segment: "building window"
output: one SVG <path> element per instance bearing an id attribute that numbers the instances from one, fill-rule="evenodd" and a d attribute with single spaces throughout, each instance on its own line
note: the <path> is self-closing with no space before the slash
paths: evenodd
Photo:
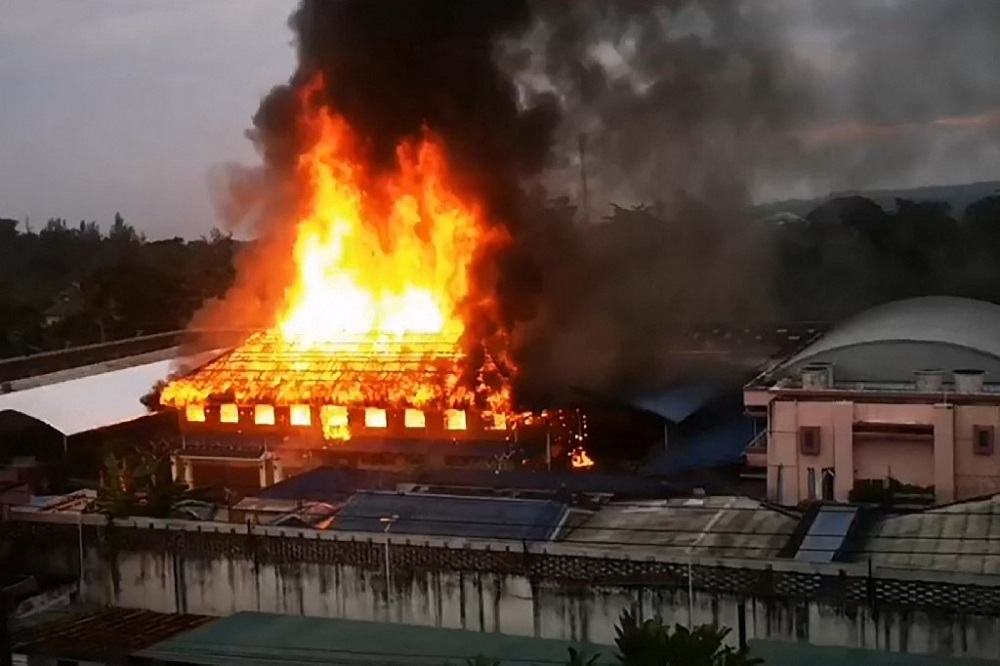
<path id="1" fill-rule="evenodd" d="M 414 409 L 406 409 L 404 413 L 404 424 L 406 428 L 421 429 L 426 427 L 426 419 L 425 414 L 422 410 Z"/>
<path id="2" fill-rule="evenodd" d="M 975 455 L 992 455 L 994 451 L 994 426 L 974 426 L 973 431 L 973 450 Z"/>
<path id="3" fill-rule="evenodd" d="M 466 412 L 463 410 L 455 410 L 451 409 L 445 411 L 445 429 L 452 431 L 466 429 Z"/>
<path id="4" fill-rule="evenodd" d="M 289 417 L 291 425 L 296 426 L 311 426 L 311 408 L 309 405 L 301 404 L 290 405 Z"/>
<path id="5" fill-rule="evenodd" d="M 804 426 L 799 428 L 799 450 L 802 455 L 819 455 L 821 446 L 821 428 L 814 426 Z"/>
<path id="6" fill-rule="evenodd" d="M 265 404 L 255 405 L 254 416 L 254 422 L 258 425 L 275 425 L 275 411 L 273 405 Z"/>
<path id="7" fill-rule="evenodd" d="M 222 404 L 219 411 L 220 417 L 220 422 L 234 424 L 239 422 L 239 411 L 237 405 L 229 403 L 231 404 Z"/>
<path id="8" fill-rule="evenodd" d="M 816 469 L 811 467 L 807 468 L 807 499 L 811 501 L 816 499 Z"/>
<path id="9" fill-rule="evenodd" d="M 206 422 L 206 417 L 205 410 L 203 405 L 187 405 L 185 408 L 185 412 L 186 420 L 190 422 Z"/>
<path id="10" fill-rule="evenodd" d="M 387 427 L 387 417 L 385 409 L 375 408 L 370 407 L 365 409 L 365 427 L 372 429 L 382 429 Z"/>

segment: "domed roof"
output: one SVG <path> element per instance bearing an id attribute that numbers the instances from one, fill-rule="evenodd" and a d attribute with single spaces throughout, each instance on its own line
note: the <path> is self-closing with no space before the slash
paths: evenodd
<path id="1" fill-rule="evenodd" d="M 935 368 L 945 370 L 964 368 L 982 369 L 995 377 L 1000 377 L 1000 306 L 982 301 L 952 297 L 921 297 L 894 302 L 868 310 L 836 327 L 789 359 L 782 367 L 788 370 L 816 362 L 831 362 L 839 379 L 864 381 L 893 381 L 911 379 L 913 370 Z M 849 370 L 846 377 L 841 372 L 842 368 Z"/>

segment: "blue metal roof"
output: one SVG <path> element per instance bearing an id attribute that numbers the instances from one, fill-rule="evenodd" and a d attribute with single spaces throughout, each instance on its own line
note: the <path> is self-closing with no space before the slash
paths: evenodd
<path id="1" fill-rule="evenodd" d="M 679 424 L 706 406 L 711 402 L 723 394 L 723 389 L 718 385 L 708 382 L 695 382 L 678 385 L 666 391 L 639 397 L 629 403 L 634 407 L 655 414 L 675 424 Z"/>
<path id="2" fill-rule="evenodd" d="M 830 563 L 842 547 L 850 529 L 854 522 L 858 512 L 858 508 L 854 506 L 832 505 L 821 507 L 815 516 L 795 556 L 796 561 L 815 563 Z"/>
<path id="3" fill-rule="evenodd" d="M 453 469 L 449 470 L 430 470 L 420 475 L 418 482 L 426 485 L 487 488 L 501 490 L 544 491 L 564 490 L 579 493 L 609 493 L 621 496 L 638 497 L 660 497 L 665 491 L 678 490 L 673 485 L 635 475 L 607 474 L 589 471 L 585 473 L 566 471 L 530 471 L 526 470 L 498 472 L 482 470 Z"/>
<path id="4" fill-rule="evenodd" d="M 446 537 L 527 541 L 550 541 L 567 513 L 567 507 L 560 502 L 498 498 L 485 498 L 376 492 L 362 492 L 353 496 L 342 508 L 333 524 L 333 529 L 342 531 L 383 532 L 387 526 L 383 518 L 395 517 L 389 530 L 391 534 L 403 534 Z"/>
<path id="5" fill-rule="evenodd" d="M 287 500 L 338 503 L 346 500 L 360 490 L 372 490 L 389 489 L 394 490 L 400 479 L 399 475 L 373 470 L 326 467 L 321 467 L 300 475 L 294 476 L 279 483 L 260 490 L 255 496 L 260 499 L 277 500 Z"/>
<path id="6" fill-rule="evenodd" d="M 645 466 L 644 470 L 647 474 L 667 476 L 687 471 L 713 468 L 742 462 L 746 447 L 754 437 L 754 422 L 739 413 L 723 419 L 710 427 L 670 440 L 666 449 L 660 449 Z"/>

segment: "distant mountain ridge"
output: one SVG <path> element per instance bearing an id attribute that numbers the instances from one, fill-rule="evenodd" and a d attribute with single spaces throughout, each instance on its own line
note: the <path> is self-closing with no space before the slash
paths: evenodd
<path id="1" fill-rule="evenodd" d="M 983 198 L 994 195 L 1000 195 L 1000 181 L 986 181 L 969 184 L 931 186 L 903 189 L 855 190 L 837 192 L 811 199 L 794 199 L 760 204 L 752 209 L 756 217 L 769 217 L 783 215 L 803 217 L 827 201 L 841 197 L 860 196 L 871 200 L 883 208 L 890 211 L 895 209 L 897 199 L 907 199 L 919 201 L 943 201 L 949 204 L 954 215 L 961 215 L 967 206 Z"/>

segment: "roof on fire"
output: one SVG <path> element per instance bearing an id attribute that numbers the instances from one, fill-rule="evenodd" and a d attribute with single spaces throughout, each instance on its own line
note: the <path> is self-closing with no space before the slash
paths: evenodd
<path id="1" fill-rule="evenodd" d="M 362 492 L 355 495 L 342 507 L 333 525 L 334 530 L 361 532 L 383 532 L 386 528 L 387 519 L 391 519 L 391 534 L 415 534 L 428 536 L 527 541 L 537 542 L 551 540 L 565 519 L 568 510 L 565 504 L 556 501 L 376 492 Z"/>
<path id="2" fill-rule="evenodd" d="M 866 311 L 843 323 L 793 356 L 780 368 L 784 371 L 794 371 L 809 363 L 822 362 L 834 364 L 837 381 L 909 381 L 916 370 L 931 368 L 950 370 L 961 368 L 974 368 L 983 370 L 993 377 L 1000 377 L 1000 306 L 978 300 L 950 297 L 922 297 L 892 302 Z"/>

